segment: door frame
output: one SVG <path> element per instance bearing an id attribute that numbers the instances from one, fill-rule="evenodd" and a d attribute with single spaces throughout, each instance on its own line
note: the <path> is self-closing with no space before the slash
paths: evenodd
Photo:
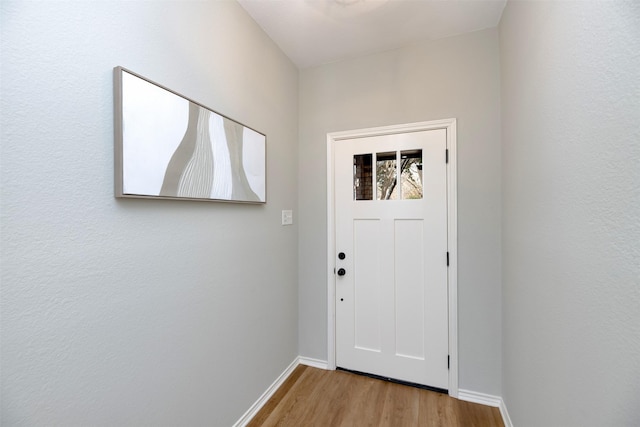
<path id="1" fill-rule="evenodd" d="M 334 146 L 340 140 L 395 134 L 441 129 L 446 129 L 446 147 L 448 151 L 447 178 L 447 234 L 449 257 L 449 267 L 447 271 L 448 285 L 448 334 L 450 362 L 448 395 L 458 398 L 458 357 L 457 292 L 457 154 L 456 118 L 438 120 L 336 132 L 327 133 L 327 293 L 327 316 L 328 322 L 327 345 L 328 352 L 327 363 L 328 370 L 336 370 L 336 318 L 335 295 L 336 278 L 335 271 L 335 215 L 334 186 Z"/>

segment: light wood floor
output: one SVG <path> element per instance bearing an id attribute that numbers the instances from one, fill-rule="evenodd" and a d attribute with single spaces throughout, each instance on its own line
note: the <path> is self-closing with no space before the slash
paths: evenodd
<path id="1" fill-rule="evenodd" d="M 248 425 L 248 427 L 269 426 L 280 426 L 303 427 L 312 426 L 333 427 L 386 426 L 390 427 L 437 426 L 456 426 L 473 427 L 488 426 L 504 427 L 499 409 L 455 399 L 443 394 L 375 379 L 340 371 L 328 371 L 299 365 Z"/>

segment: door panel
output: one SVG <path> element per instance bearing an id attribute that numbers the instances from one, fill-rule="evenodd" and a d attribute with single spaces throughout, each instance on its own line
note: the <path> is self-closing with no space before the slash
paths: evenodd
<path id="1" fill-rule="evenodd" d="M 354 343 L 355 347 L 362 350 L 381 351 L 381 284 L 376 268 L 370 267 L 379 265 L 380 257 L 379 241 L 378 237 L 380 230 L 380 221 L 368 219 L 354 221 L 354 246 L 361 249 L 354 253 L 354 311 L 355 335 Z"/>
<path id="2" fill-rule="evenodd" d="M 335 193 L 336 251 L 346 253 L 345 259 L 336 259 L 336 267 L 346 269 L 346 274 L 336 277 L 336 363 L 340 367 L 441 388 L 448 388 L 447 356 L 448 352 L 447 269 L 446 263 L 447 241 L 446 166 L 445 160 L 446 130 L 434 130 L 337 141 L 335 147 Z"/>
<path id="3" fill-rule="evenodd" d="M 422 239 L 416 239 L 415 236 L 423 236 L 423 219 L 417 220 L 395 220 L 395 227 L 395 313 L 396 355 L 424 360 L 424 318 L 425 314 L 424 299 L 424 247 Z"/>

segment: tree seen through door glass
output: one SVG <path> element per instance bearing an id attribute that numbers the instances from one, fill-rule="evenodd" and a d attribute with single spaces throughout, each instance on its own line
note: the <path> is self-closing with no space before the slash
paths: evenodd
<path id="1" fill-rule="evenodd" d="M 389 152 L 385 153 L 376 153 L 376 174 L 377 196 L 377 200 L 398 200 L 397 177 L 397 170 L 396 166 L 397 162 L 397 152 Z"/>
<path id="2" fill-rule="evenodd" d="M 401 174 L 402 186 L 401 190 L 402 194 L 402 199 L 420 199 L 423 197 L 422 168 L 422 150 L 401 151 Z"/>

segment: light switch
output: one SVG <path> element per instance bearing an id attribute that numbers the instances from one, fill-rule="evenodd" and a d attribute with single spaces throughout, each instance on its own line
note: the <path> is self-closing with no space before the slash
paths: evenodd
<path id="1" fill-rule="evenodd" d="M 293 211 L 291 210 L 282 210 L 282 225 L 289 225 L 293 224 Z"/>

